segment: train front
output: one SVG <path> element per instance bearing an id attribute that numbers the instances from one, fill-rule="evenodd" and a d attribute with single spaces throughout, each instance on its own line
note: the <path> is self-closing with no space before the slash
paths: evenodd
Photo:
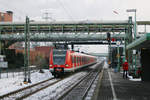
<path id="1" fill-rule="evenodd" d="M 50 71 L 52 74 L 53 75 L 55 76 L 53 77 L 58 77 L 63 74 L 64 74 L 64 68 L 66 65 L 65 64 L 66 58 L 67 50 L 61 50 L 53 49 L 50 54 L 50 64 L 49 65 Z"/>

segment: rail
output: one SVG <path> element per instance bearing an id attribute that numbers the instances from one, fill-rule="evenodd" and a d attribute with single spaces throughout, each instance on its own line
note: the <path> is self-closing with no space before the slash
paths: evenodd
<path id="1" fill-rule="evenodd" d="M 89 74 L 85 76 L 78 81 L 66 91 L 61 94 L 57 99 L 59 100 L 63 100 L 61 99 L 66 100 L 83 100 L 86 96 L 93 83 L 98 76 L 101 71 L 102 67 L 99 67 L 97 65 L 97 68 L 92 70 L 92 71 L 88 73 Z M 99 66 L 101 65 L 102 66 L 102 62 Z"/>

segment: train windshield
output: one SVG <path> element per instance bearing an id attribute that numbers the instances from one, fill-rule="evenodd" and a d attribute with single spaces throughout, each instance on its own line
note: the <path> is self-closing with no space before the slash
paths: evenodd
<path id="1" fill-rule="evenodd" d="M 53 61 L 54 65 L 64 65 L 65 64 L 66 52 L 68 51 L 64 50 L 53 50 Z"/>

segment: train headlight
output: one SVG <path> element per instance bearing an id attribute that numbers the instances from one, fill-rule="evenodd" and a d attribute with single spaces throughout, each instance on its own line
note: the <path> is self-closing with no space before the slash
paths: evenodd
<path id="1" fill-rule="evenodd" d="M 51 67 L 54 65 L 49 65 Z"/>
<path id="2" fill-rule="evenodd" d="M 70 65 L 66 64 L 66 68 L 67 67 Z"/>

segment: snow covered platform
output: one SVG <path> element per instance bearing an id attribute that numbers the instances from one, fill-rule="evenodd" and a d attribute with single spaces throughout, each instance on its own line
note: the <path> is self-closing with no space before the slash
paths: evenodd
<path id="1" fill-rule="evenodd" d="M 101 82 L 99 82 L 99 86 L 100 85 L 98 89 L 96 100 L 150 100 L 150 82 L 143 82 L 139 80 L 141 79 L 129 79 L 132 77 L 128 77 L 128 79 L 123 79 L 122 74 L 123 73 L 116 73 L 111 69 L 104 69 L 103 76 Z"/>

